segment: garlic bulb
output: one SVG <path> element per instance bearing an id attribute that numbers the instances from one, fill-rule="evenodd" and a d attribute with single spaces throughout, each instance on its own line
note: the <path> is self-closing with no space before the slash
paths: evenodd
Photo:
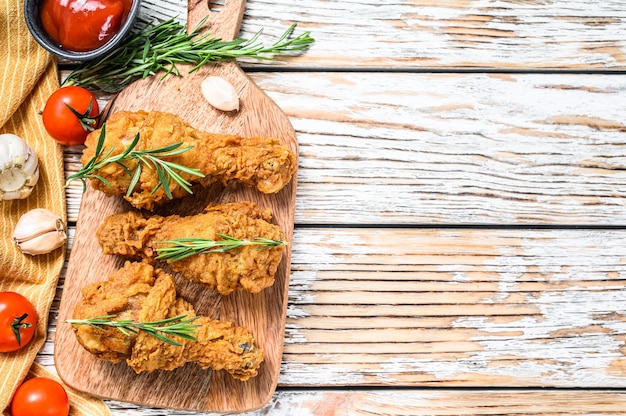
<path id="1" fill-rule="evenodd" d="M 13 134 L 8 133 L 4 134 L 0 134 L 0 200 L 23 199 L 30 195 L 39 178 L 39 163 L 35 151 L 19 137 Z"/>
<path id="2" fill-rule="evenodd" d="M 62 246 L 67 239 L 64 224 L 60 217 L 51 211 L 43 208 L 37 208 L 27 212 L 21 216 L 14 230 L 13 238 L 19 248 L 23 253 L 33 255 L 46 254 Z"/>
<path id="3" fill-rule="evenodd" d="M 239 110 L 239 97 L 234 87 L 227 81 L 223 78 L 216 76 L 208 76 L 201 84 L 202 93 L 207 101 L 214 107 L 223 111 L 228 111 Z"/>

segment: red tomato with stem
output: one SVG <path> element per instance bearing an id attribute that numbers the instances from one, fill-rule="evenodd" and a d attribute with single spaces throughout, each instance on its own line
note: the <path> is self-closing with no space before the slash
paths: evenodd
<path id="1" fill-rule="evenodd" d="M 33 337 L 36 329 L 37 319 L 37 314 L 31 302 L 26 298 L 20 294 L 15 292 L 0 292 L 0 352 L 10 352 L 19 350 L 28 344 Z"/>
<path id="2" fill-rule="evenodd" d="M 56 91 L 49 97 L 43 110 L 42 115 L 44 126 L 50 136 L 58 142 L 64 145 L 78 145 L 83 144 L 88 134 L 97 128 L 99 123 L 99 107 L 95 96 L 89 91 L 81 87 L 75 86 L 67 86 L 61 88 Z"/>
<path id="3" fill-rule="evenodd" d="M 43 377 L 37 377 L 28 380 L 21 385 L 17 390 L 12 400 L 11 407 L 12 416 L 68 416 L 70 407 L 67 393 L 62 385 L 54 380 Z"/>

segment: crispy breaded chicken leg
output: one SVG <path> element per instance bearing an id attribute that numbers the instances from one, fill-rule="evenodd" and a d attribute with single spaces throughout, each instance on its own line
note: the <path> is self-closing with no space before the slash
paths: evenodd
<path id="1" fill-rule="evenodd" d="M 107 151 L 114 148 L 110 156 L 118 155 L 127 148 L 139 132 L 140 137 L 135 150 L 155 149 L 181 142 L 181 148 L 192 146 L 192 149 L 178 155 L 165 157 L 169 161 L 190 168 L 197 168 L 205 177 L 201 178 L 188 173 L 181 173 L 182 177 L 191 183 L 197 182 L 206 186 L 217 181 L 225 184 L 231 181 L 237 181 L 256 188 L 263 193 L 276 193 L 289 183 L 296 168 L 296 159 L 292 152 L 275 138 L 247 138 L 223 134 L 216 134 L 199 131 L 191 126 L 179 117 L 169 113 L 153 111 L 149 112 L 141 111 L 136 112 L 120 111 L 110 116 L 105 125 L 105 137 L 103 149 Z M 127 170 L 115 162 L 99 170 L 95 173 L 107 181 L 91 180 L 91 185 L 109 195 L 122 195 L 134 207 L 151 210 L 170 200 L 161 187 L 154 191 L 161 181 L 154 168 L 143 168 L 137 184 L 129 195 L 127 194 L 132 178 L 128 171 L 134 172 L 137 165 L 136 161 L 128 161 L 123 163 Z M 85 147 L 81 161 L 85 166 L 95 154 L 101 128 L 90 133 L 85 142 Z M 177 182 L 171 181 L 169 187 L 173 198 L 179 198 L 189 194 Z"/>
<path id="2" fill-rule="evenodd" d="M 271 215 L 269 210 L 262 211 L 253 202 L 236 202 L 228 204 L 209 206 L 204 213 L 191 216 L 146 216 L 141 213 L 132 211 L 115 214 L 107 217 L 97 230 L 96 234 L 105 254 L 112 254 L 134 259 L 154 261 L 157 254 L 157 248 L 163 245 L 156 242 L 191 237 L 220 240 L 219 234 L 243 240 L 252 240 L 259 237 L 280 241 L 286 237 L 279 227 L 270 223 Z M 257 293 L 273 284 L 275 274 L 281 261 L 284 249 L 282 245 L 261 250 L 254 246 L 246 246 L 223 252 L 198 254 L 173 262 L 168 260 L 172 270 L 179 273 L 188 280 L 199 282 L 224 295 L 230 294 L 237 289 L 243 289 L 253 293 Z"/>
<path id="3" fill-rule="evenodd" d="M 173 345 L 144 332 L 126 335 L 117 329 L 110 327 L 97 328 L 87 325 L 72 325 L 80 345 L 99 358 L 116 363 L 123 360 L 138 373 L 159 370 L 171 370 L 193 361 L 204 369 L 225 370 L 237 379 L 246 380 L 257 375 L 259 366 L 263 360 L 262 351 L 254 345 L 254 338 L 245 328 L 235 326 L 228 322 L 212 320 L 206 317 L 199 317 L 191 323 L 197 325 L 194 335 L 197 341 L 186 340 L 177 336 L 167 335 L 180 345 Z M 173 277 L 145 263 L 126 262 L 124 266 L 105 281 L 92 284 L 83 289 L 83 299 L 75 306 L 73 320 L 82 320 L 116 314 L 116 319 L 126 319 L 136 322 L 152 322 L 184 315 L 189 319 L 196 316 L 193 306 L 176 295 Z"/>

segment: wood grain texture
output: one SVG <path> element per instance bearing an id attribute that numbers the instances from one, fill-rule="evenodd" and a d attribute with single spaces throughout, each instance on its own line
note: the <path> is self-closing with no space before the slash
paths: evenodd
<path id="1" fill-rule="evenodd" d="M 407 0 L 384 2 L 369 0 L 350 1 L 248 0 L 239 36 L 249 39 L 262 29 L 261 40 L 268 45 L 277 39 L 291 23 L 298 23 L 297 32 L 310 31 L 316 42 L 306 53 L 293 56 L 278 56 L 275 63 L 241 60 L 242 66 L 249 68 L 268 65 L 277 68 L 297 68 L 411 70 L 483 69 L 488 70 L 591 70 L 620 71 L 626 69 L 626 41 L 622 35 L 626 30 L 626 11 L 621 0 L 596 1 L 591 4 L 582 0 L 521 1 L 513 0 L 490 1 L 480 0 L 445 1 Z M 143 0 L 138 28 L 155 21 L 173 17 L 181 23 L 186 22 L 186 2 L 167 0 Z M 217 11 L 224 5 L 224 1 L 210 0 L 211 7 Z"/>
<path id="2" fill-rule="evenodd" d="M 603 415 L 612 416 L 625 415 L 626 396 L 620 391 L 590 390 L 571 391 L 513 390 L 499 389 L 495 390 L 419 389 L 386 390 L 376 389 L 362 389 L 298 391 L 279 389 L 267 406 L 260 410 L 241 414 L 247 416 L 394 416 L 462 416 L 466 415 L 479 416 L 506 415 L 544 416 Z M 164 410 L 138 406 L 119 402 L 108 402 L 115 416 L 165 416 Z M 168 411 L 166 416 L 181 416 L 208 415 L 203 413 Z"/>
<path id="3" fill-rule="evenodd" d="M 254 80 L 284 109 L 297 130 L 301 148 L 300 181 L 296 221 L 300 223 L 369 224 L 527 224 L 618 225 L 626 223 L 624 204 L 626 176 L 624 105 L 626 101 L 626 82 L 622 76 L 543 74 L 366 74 L 254 73 Z"/>
<path id="4" fill-rule="evenodd" d="M 257 345 L 263 349 L 264 361 L 257 376 L 245 382 L 238 381 L 223 372 L 204 371 L 191 364 L 172 371 L 136 374 L 127 366 L 97 360 L 79 345 L 69 324 L 60 326 L 56 334 L 55 353 L 57 370 L 67 384 L 93 395 L 151 406 L 200 411 L 242 412 L 261 407 L 270 399 L 278 381 L 286 312 L 291 248 L 289 243 L 276 273 L 274 285 L 257 294 L 240 291 L 223 297 L 179 278 L 177 282 L 177 294 L 192 303 L 198 314 L 235 323 L 246 328 L 254 335 Z M 297 160 L 298 146 L 294 130 L 285 114 L 233 61 L 222 65 L 211 65 L 191 74 L 176 78 L 170 77 L 162 82 L 159 76 L 140 81 L 128 87 L 116 97 L 113 111 L 125 110 L 166 111 L 176 114 L 197 129 L 247 137 L 275 137 L 292 150 Z M 106 216 L 130 208 L 121 198 L 109 198 L 90 188 L 82 198 L 76 228 L 75 245 L 71 253 L 58 317 L 62 322 L 71 317 L 74 306 L 80 300 L 82 288 L 89 283 L 103 280 L 122 266 L 122 260 L 102 253 L 95 235 L 96 229 Z M 254 189 L 235 185 L 210 187 L 182 200 L 173 202 L 163 209 L 181 215 L 197 213 L 211 203 L 242 201 L 251 201 L 272 211 L 273 221 L 280 226 L 289 242 L 293 232 L 297 174 L 290 182 L 277 194 L 261 194 Z M 231 1 L 219 12 L 210 12 L 205 3 L 197 2 L 190 3 L 189 20 L 196 22 L 208 12 L 207 28 L 225 39 L 233 39 L 241 22 L 245 0 Z M 200 93 L 200 84 L 209 74 L 222 76 L 235 86 L 240 95 L 240 111 L 226 113 L 212 108 Z M 189 380 L 195 380 L 192 389 Z"/>
<path id="5" fill-rule="evenodd" d="M 474 224 L 513 225 L 544 224 L 611 226 L 626 224 L 626 211 L 624 203 L 626 176 L 624 104 L 626 100 L 626 78 L 617 75 L 537 74 L 391 74 L 355 73 L 280 73 L 251 73 L 250 77 L 287 113 L 297 132 L 300 148 L 299 182 L 296 215 L 297 224 Z M 68 191 L 68 216 L 76 219 L 80 186 L 77 182 Z M 72 172 L 79 168 L 78 154 L 66 152 L 66 170 Z"/>
<path id="6" fill-rule="evenodd" d="M 532 391 L 488 390 L 420 390 L 416 389 L 396 390 L 353 390 L 337 391 L 321 389 L 317 391 L 279 391 L 264 410 L 245 414 L 248 416 L 259 416 L 263 415 L 280 416 L 427 416 L 467 416 L 514 415 L 537 416 L 599 415 L 625 415 L 626 396 L 622 393 L 606 391 Z M 115 416 L 152 416 L 163 415 L 158 410 L 130 407 L 122 407 L 115 412 Z M 180 413 L 168 413 L 169 416 L 175 416 Z"/>
<path id="7" fill-rule="evenodd" d="M 137 30 L 146 26 L 160 21 L 164 21 L 170 19 L 174 19 L 181 24 L 185 24 L 187 20 L 188 7 L 187 2 L 183 1 L 155 0 L 141 0 L 140 9 L 134 29 Z"/>
<path id="8" fill-rule="evenodd" d="M 586 230 L 387 229 L 300 229 L 295 233 L 284 362 L 280 381 L 282 385 L 304 386 L 327 385 L 377 385 L 485 386 L 626 387 L 624 349 L 626 326 L 623 304 L 626 299 L 624 280 L 626 250 L 621 242 L 626 236 L 624 231 Z"/>
<path id="9" fill-rule="evenodd" d="M 626 41 L 623 34 L 626 30 L 626 11 L 621 0 L 595 1 L 591 3 L 581 0 L 520 1 L 450 0 L 433 1 L 423 0 L 404 0 L 389 2 L 370 0 L 348 1 L 250 0 L 247 7 L 241 35 L 248 38 L 262 28 L 269 39 L 280 35 L 287 24 L 298 23 L 300 30 L 310 30 L 316 40 L 314 47 L 304 55 L 296 58 L 279 58 L 280 62 L 292 67 L 411 69 L 469 68 L 474 69 L 586 69 L 623 70 L 626 64 Z"/>
<path id="10" fill-rule="evenodd" d="M 248 74 L 287 114 L 296 130 L 301 148 L 285 340 L 278 389 L 267 406 L 248 415 L 273 415 L 616 415 L 625 414 L 626 354 L 624 241 L 626 220 L 624 165 L 626 81 L 624 77 L 626 12 L 622 1 L 588 2 L 577 0 L 529 1 L 328 1 L 248 0 L 239 36 L 250 37 L 263 27 L 265 41 L 277 38 L 290 23 L 298 23 L 298 31 L 310 30 L 317 43 L 304 55 L 278 58 L 276 62 L 239 61 Z M 115 416 L 163 416 L 163 410 L 109 400 Z M 69 219 L 76 219 L 80 191 L 74 185 L 67 190 Z M 38 359 L 51 366 L 56 319 L 53 315 L 50 337 Z M 66 172 L 77 170 L 76 149 L 66 149 Z M 183 411 L 167 411 L 168 416 L 190 415 Z"/>

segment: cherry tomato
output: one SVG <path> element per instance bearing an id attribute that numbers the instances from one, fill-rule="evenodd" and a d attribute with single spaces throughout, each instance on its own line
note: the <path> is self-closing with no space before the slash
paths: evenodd
<path id="1" fill-rule="evenodd" d="M 83 143 L 89 133 L 98 127 L 99 106 L 94 95 L 86 89 L 76 86 L 67 86 L 61 88 L 56 91 L 49 97 L 43 110 L 42 115 L 44 126 L 50 136 L 58 142 L 65 145 L 78 145 Z"/>
<path id="2" fill-rule="evenodd" d="M 40 16 L 44 29 L 52 39 L 65 49 L 73 51 L 89 51 L 97 48 L 108 42 L 120 29 L 129 12 L 131 0 L 44 0 L 41 5 Z"/>
<path id="3" fill-rule="evenodd" d="M 31 302 L 19 293 L 13 292 L 0 292 L 0 352 L 9 352 L 18 350 L 28 344 L 33 337 L 36 329 L 37 319 L 36 312 Z"/>
<path id="4" fill-rule="evenodd" d="M 43 377 L 37 377 L 28 380 L 19 387 L 13 397 L 11 407 L 12 416 L 68 416 L 70 407 L 68 396 L 63 386 L 54 380 Z"/>

